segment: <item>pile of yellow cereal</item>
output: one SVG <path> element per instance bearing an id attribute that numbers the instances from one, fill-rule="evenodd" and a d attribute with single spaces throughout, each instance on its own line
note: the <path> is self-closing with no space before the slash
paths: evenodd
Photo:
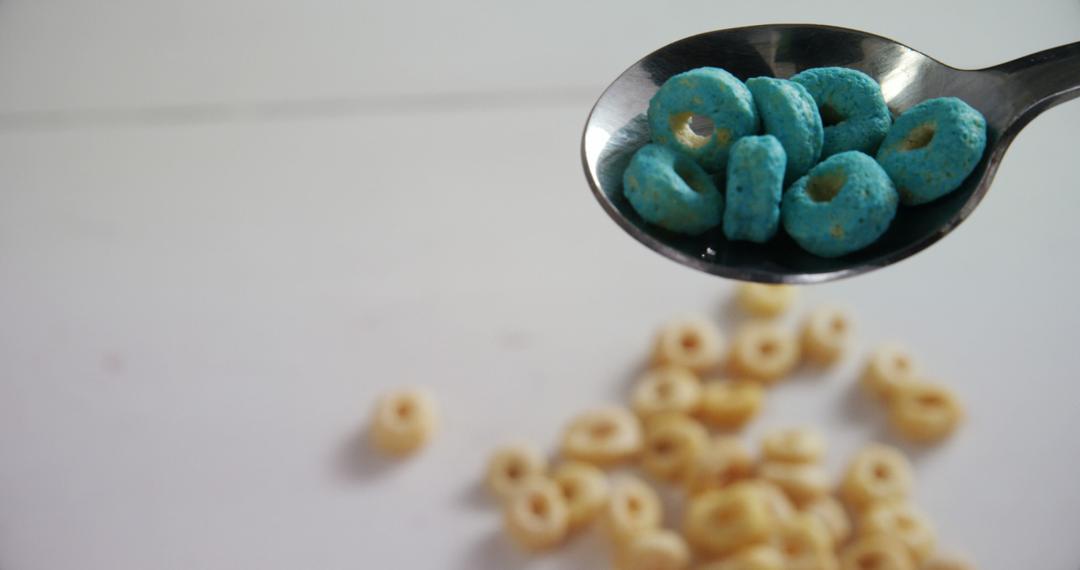
<path id="1" fill-rule="evenodd" d="M 755 318 L 737 328 L 729 344 L 714 322 L 698 318 L 677 319 L 662 327 L 656 336 L 649 370 L 638 380 L 627 406 L 605 406 L 579 414 L 563 431 L 558 465 L 550 466 L 541 452 L 527 444 L 510 444 L 494 451 L 487 465 L 486 484 L 502 505 L 506 531 L 521 547 L 532 552 L 553 548 L 596 521 L 611 540 L 613 567 L 619 570 L 908 570 L 966 570 L 975 566 L 960 556 L 937 553 L 935 532 L 925 513 L 909 502 L 913 480 L 911 464 L 898 449 L 871 443 L 852 458 L 839 483 L 835 485 L 821 463 L 827 445 L 822 434 L 809 428 L 772 429 L 763 437 L 758 458 L 733 432 L 747 424 L 760 412 L 769 387 L 792 373 L 805 360 L 825 367 L 838 361 L 850 348 L 853 325 L 846 311 L 825 307 L 810 311 L 797 332 L 771 320 L 791 307 L 797 290 L 790 287 L 742 284 L 737 301 Z M 897 433 L 915 442 L 933 442 L 950 435 L 961 421 L 964 413 L 955 395 L 944 386 L 924 380 L 908 350 L 892 344 L 878 347 L 868 357 L 860 383 L 883 404 Z M 377 406 L 371 431 L 374 444 L 387 452 L 402 453 L 417 449 L 430 437 L 435 414 L 433 401 L 422 392 L 403 392 L 386 396 Z M 681 490 L 683 518 L 679 529 L 662 529 L 664 507 L 651 481 Z M 623 469 L 609 476 L 612 467 L 636 467 L 646 478 Z"/>

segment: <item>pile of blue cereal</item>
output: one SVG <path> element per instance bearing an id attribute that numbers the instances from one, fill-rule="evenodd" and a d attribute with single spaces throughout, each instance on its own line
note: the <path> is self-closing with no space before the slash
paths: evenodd
<path id="1" fill-rule="evenodd" d="M 623 191 L 630 204 L 648 222 L 679 234 L 698 235 L 721 225 L 726 239 L 765 243 L 773 239 L 781 227 L 805 250 L 820 257 L 838 257 L 867 247 L 887 230 L 899 206 L 928 203 L 957 189 L 980 161 L 986 145 L 986 124 L 983 115 L 958 98 L 948 97 L 923 100 L 893 121 L 876 80 L 857 70 L 835 67 L 807 69 L 788 80 L 760 76 L 743 82 L 721 68 L 703 67 L 675 75 L 665 82 L 650 102 L 647 115 L 653 142 L 638 150 L 623 175 Z M 690 126 L 694 116 L 708 117 L 713 123 L 712 133 L 698 134 Z"/>

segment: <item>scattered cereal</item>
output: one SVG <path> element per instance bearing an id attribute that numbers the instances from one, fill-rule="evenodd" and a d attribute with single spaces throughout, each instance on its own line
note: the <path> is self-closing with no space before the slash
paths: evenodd
<path id="1" fill-rule="evenodd" d="M 726 380 L 715 380 L 704 383 L 699 413 L 706 422 L 720 427 L 731 428 L 740 427 L 756 416 L 761 409 L 764 398 L 764 391 L 759 383 L 752 381 Z"/>
<path id="2" fill-rule="evenodd" d="M 533 478 L 526 482 L 519 491 L 510 498 L 505 507 L 505 524 L 509 533 L 521 547 L 527 550 L 543 550 L 553 547 L 562 541 L 569 529 L 569 511 L 558 486 L 553 482 L 545 478 Z"/>
<path id="3" fill-rule="evenodd" d="M 419 390 L 402 390 L 387 394 L 378 401 L 374 413 L 370 430 L 371 442 L 379 449 L 389 454 L 398 455 L 408 454 L 422 447 L 432 437 L 436 424 L 436 406 L 434 400 L 427 392 Z"/>
<path id="4" fill-rule="evenodd" d="M 943 386 L 926 382 L 908 382 L 897 389 L 889 407 L 890 420 L 895 429 L 907 439 L 920 442 L 936 442 L 948 436 L 958 427 L 964 415 L 962 406 L 953 392 Z"/>
<path id="5" fill-rule="evenodd" d="M 569 530 L 575 530 L 580 528 L 595 520 L 608 502 L 609 486 L 605 473 L 591 464 L 579 462 L 567 462 L 555 469 L 551 477 L 559 487 L 568 509 L 569 521 Z"/>
<path id="6" fill-rule="evenodd" d="M 625 477 L 614 482 L 611 487 L 608 503 L 603 513 L 604 528 L 615 543 L 624 544 L 635 536 L 658 529 L 662 519 L 662 505 L 657 493 L 643 481 L 632 477 Z"/>
<path id="7" fill-rule="evenodd" d="M 653 362 L 662 365 L 667 364 L 685 367 L 699 373 L 707 371 L 719 365 L 723 361 L 725 345 L 723 338 L 717 326 L 704 318 L 687 317 L 670 321 L 661 327 L 657 334 L 653 351 Z"/>
<path id="8" fill-rule="evenodd" d="M 662 366 L 649 371 L 638 381 L 631 398 L 634 411 L 644 419 L 658 414 L 671 413 L 692 414 L 697 410 L 701 401 L 702 389 L 701 382 L 695 374 L 688 369 L 676 366 Z"/>
<path id="9" fill-rule="evenodd" d="M 691 556 L 689 548 L 682 536 L 672 531 L 663 529 L 649 531 L 635 536 L 622 548 L 617 557 L 617 570 L 684 570 L 689 564 Z"/>
<path id="10" fill-rule="evenodd" d="M 646 426 L 645 442 L 641 459 L 641 466 L 649 474 L 658 479 L 676 483 L 685 482 L 699 461 L 709 442 L 709 433 L 698 421 L 685 416 L 673 414 L 654 417 Z"/>
<path id="11" fill-rule="evenodd" d="M 768 318 L 777 316 L 787 311 L 797 297 L 798 289 L 790 285 L 775 285 L 743 282 L 738 284 L 736 291 L 736 298 L 741 308 L 754 316 Z"/>
<path id="12" fill-rule="evenodd" d="M 563 437 L 562 452 L 568 458 L 595 464 L 604 467 L 627 461 L 637 456 L 641 450 L 643 439 L 642 429 L 638 420 L 631 412 L 619 407 L 605 407 L 581 414 L 570 423 Z"/>
<path id="13" fill-rule="evenodd" d="M 531 478 L 544 476 L 546 469 L 546 461 L 539 451 L 530 446 L 522 444 L 506 445 L 498 449 L 493 453 L 488 462 L 486 474 L 486 483 L 495 496 L 502 500 L 508 499 L 522 488 Z"/>
<path id="14" fill-rule="evenodd" d="M 795 334 L 782 326 L 767 322 L 751 322 L 741 326 L 734 337 L 731 355 L 733 368 L 739 373 L 748 377 L 766 382 L 774 382 L 791 373 L 798 364 L 800 353 L 799 344 Z"/>

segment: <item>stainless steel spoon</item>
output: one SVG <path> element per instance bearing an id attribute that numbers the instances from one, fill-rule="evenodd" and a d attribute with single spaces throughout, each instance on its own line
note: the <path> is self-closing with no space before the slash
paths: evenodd
<path id="1" fill-rule="evenodd" d="M 975 70 L 954 69 L 895 41 L 856 30 L 816 25 L 768 25 L 714 31 L 682 39 L 649 54 L 621 74 L 602 94 L 589 115 L 582 138 L 582 158 L 589 185 L 604 209 L 624 230 L 646 246 L 675 261 L 704 272 L 741 280 L 775 283 L 815 283 L 838 279 L 884 267 L 919 252 L 953 230 L 971 213 L 988 190 L 1003 155 L 1018 132 L 1039 113 L 1059 103 L 1080 96 L 1080 42 L 1054 48 L 990 68 Z M 674 234 L 643 222 L 622 195 L 621 175 L 633 153 L 650 139 L 644 115 L 650 98 L 669 76 L 701 66 L 722 67 L 742 79 L 758 76 L 788 77 L 810 67 L 835 66 L 857 68 L 878 80 L 889 108 L 895 115 L 927 98 L 956 95 L 980 111 L 988 122 L 988 144 L 983 159 L 961 188 L 934 202 L 919 207 L 902 207 L 888 232 L 877 242 L 864 250 L 836 259 L 823 259 L 802 251 L 783 233 L 766 245 L 726 241 L 719 229 L 694 238 Z"/>

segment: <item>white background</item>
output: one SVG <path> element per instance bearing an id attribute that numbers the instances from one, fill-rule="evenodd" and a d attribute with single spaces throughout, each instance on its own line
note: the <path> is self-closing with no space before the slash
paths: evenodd
<path id="1" fill-rule="evenodd" d="M 979 68 L 1080 38 L 1080 4 L 1077 0 L 853 2 L 408 2 L 195 0 L 186 2 L 0 0 L 0 566 L 3 570 L 300 569 L 504 570 L 606 567 L 607 557 L 595 536 L 573 541 L 562 553 L 530 560 L 499 535 L 499 516 L 477 483 L 491 447 L 518 438 L 552 449 L 562 424 L 577 411 L 623 397 L 657 324 L 675 314 L 697 311 L 725 319 L 731 284 L 675 266 L 622 235 L 589 196 L 578 160 L 579 129 L 601 88 L 638 57 L 671 40 L 710 29 L 771 22 L 814 22 L 849 26 L 891 36 L 956 66 Z M 958 231 L 925 253 L 879 273 L 805 290 L 802 306 L 841 302 L 858 315 L 860 348 L 894 337 L 912 344 L 931 373 L 960 391 L 971 419 L 953 440 L 936 450 L 910 450 L 918 470 L 917 500 L 938 522 L 942 543 L 974 553 L 985 569 L 1075 570 L 1080 564 L 1080 440 L 1077 436 L 1077 296 L 1080 196 L 1075 178 L 1080 101 L 1053 109 L 1019 135 L 982 207 Z M 879 410 L 852 392 L 857 357 L 831 375 L 795 379 L 773 391 L 752 435 L 770 425 L 813 424 L 828 431 L 833 471 L 865 440 L 885 439 Z M 362 430 L 375 395 L 405 384 L 429 386 L 443 405 L 444 426 L 431 447 L 405 463 L 384 462 L 363 445 Z"/>

